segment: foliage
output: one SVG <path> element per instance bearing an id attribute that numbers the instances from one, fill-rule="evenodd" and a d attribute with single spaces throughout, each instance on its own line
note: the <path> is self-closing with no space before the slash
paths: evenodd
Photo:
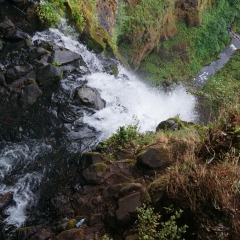
<path id="1" fill-rule="evenodd" d="M 52 64 L 53 65 L 59 67 L 62 65 L 57 61 L 53 61 Z"/>
<path id="2" fill-rule="evenodd" d="M 114 240 L 110 238 L 105 235 L 102 237 L 102 240 Z"/>
<path id="3" fill-rule="evenodd" d="M 135 141 L 139 140 L 141 135 L 139 132 L 139 128 L 138 123 L 134 124 L 125 126 L 121 126 L 117 129 L 116 133 L 112 135 L 112 136 L 102 143 L 101 143 L 99 147 L 102 149 L 106 149 L 105 150 L 109 148 L 110 149 L 114 148 L 116 146 L 121 149 L 126 143 Z"/>
<path id="4" fill-rule="evenodd" d="M 180 81 L 193 79 L 193 76 L 205 65 L 209 63 L 216 58 L 219 53 L 230 41 L 230 37 L 227 32 L 227 28 L 234 19 L 234 30 L 240 29 L 240 19 L 239 15 L 240 9 L 240 3 L 238 0 L 237 2 L 229 0 L 218 0 L 210 9 L 202 11 L 202 23 L 200 27 L 196 28 L 195 27 L 187 28 L 184 23 L 179 23 L 177 26 L 179 34 L 169 40 L 159 44 L 157 48 L 146 58 L 142 62 L 139 71 L 149 81 L 156 83 L 167 81 L 171 82 L 175 79 Z"/>
<path id="5" fill-rule="evenodd" d="M 178 227 L 177 224 L 176 220 L 180 217 L 183 211 L 181 209 L 173 214 L 168 221 L 164 222 L 159 222 L 161 215 L 159 214 L 155 214 L 153 208 L 143 204 L 142 208 L 137 208 L 139 225 L 138 231 L 140 240 L 152 240 L 156 239 L 167 240 L 181 239 L 181 235 L 186 232 L 187 226 L 185 225 L 181 227 Z"/>
<path id="6" fill-rule="evenodd" d="M 56 9 L 55 4 L 48 1 L 42 1 L 41 3 L 37 5 L 36 11 L 39 18 L 44 25 L 44 26 L 49 27 L 55 27 L 60 21 L 58 17 Z"/>

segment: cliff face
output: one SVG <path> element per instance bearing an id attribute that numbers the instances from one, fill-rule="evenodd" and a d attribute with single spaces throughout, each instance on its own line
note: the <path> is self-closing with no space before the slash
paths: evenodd
<path id="1" fill-rule="evenodd" d="M 79 4 L 86 23 L 84 32 L 89 35 L 104 48 L 105 48 L 109 45 L 118 58 L 122 55 L 124 56 L 124 51 L 120 50 L 121 54 L 120 55 L 116 44 L 127 43 L 129 50 L 127 56 L 129 62 L 134 68 L 138 67 L 142 59 L 146 57 L 159 43 L 161 41 L 165 41 L 175 36 L 178 32 L 176 25 L 180 22 L 184 22 L 189 27 L 198 27 L 201 23 L 201 15 L 204 9 L 205 9 L 211 4 L 211 0 L 165 0 L 160 2 L 158 1 L 128 0 L 124 1 L 120 0 L 93 0 L 89 1 L 83 0 L 79 0 Z"/>

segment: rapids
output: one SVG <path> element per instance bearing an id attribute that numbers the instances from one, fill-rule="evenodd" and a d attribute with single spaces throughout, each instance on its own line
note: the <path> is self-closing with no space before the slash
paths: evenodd
<path id="1" fill-rule="evenodd" d="M 91 72 L 85 75 L 73 74 L 68 75 L 61 80 L 58 88 L 51 93 L 51 106 L 42 109 L 48 114 L 46 118 L 43 113 L 39 118 L 45 118 L 43 126 L 48 121 L 51 126 L 58 126 L 57 132 L 52 132 L 52 128 L 48 131 L 46 131 L 49 135 L 39 139 L 30 138 L 18 143 L 3 142 L 0 154 L 0 196 L 9 191 L 13 191 L 13 197 L 14 203 L 9 206 L 4 212 L 4 221 L 7 226 L 13 226 L 17 227 L 24 226 L 25 221 L 30 218 L 32 209 L 37 203 L 41 194 L 45 197 L 51 198 L 51 189 L 54 188 L 54 183 L 68 182 L 68 168 L 74 161 L 69 156 L 76 154 L 80 155 L 84 151 L 93 149 L 97 143 L 105 139 L 115 132 L 119 126 L 138 123 L 142 132 L 149 131 L 154 131 L 159 122 L 168 118 L 178 115 L 182 120 L 189 121 L 195 121 L 197 117 L 195 110 L 195 98 L 190 94 L 188 94 L 183 86 L 177 86 L 169 92 L 162 91 L 149 85 L 118 63 L 119 72 L 118 76 L 108 74 L 104 69 L 104 61 L 108 61 L 103 56 L 94 54 L 78 41 L 78 35 L 70 28 L 65 28 L 66 24 L 63 22 L 59 30 L 55 29 L 49 29 L 43 32 L 37 32 L 32 38 L 32 42 L 40 40 L 48 41 L 68 49 L 81 55 Z M 106 102 L 106 107 L 99 111 L 90 111 L 71 104 L 76 87 L 81 86 L 85 80 L 88 86 L 96 88 Z M 74 120 L 67 123 L 63 123 L 63 127 L 52 123 L 59 118 L 58 105 L 62 105 L 67 106 L 67 111 L 63 112 L 65 118 L 74 115 Z M 47 195 L 45 190 L 41 190 L 44 186 L 47 190 Z"/>

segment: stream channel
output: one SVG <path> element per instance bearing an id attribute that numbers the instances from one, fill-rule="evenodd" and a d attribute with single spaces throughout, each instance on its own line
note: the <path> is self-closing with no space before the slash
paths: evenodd
<path id="1" fill-rule="evenodd" d="M 78 37 L 72 29 L 63 25 L 58 29 L 49 29 L 43 32 L 37 32 L 32 38 L 32 42 L 41 40 L 48 41 L 77 53 L 81 55 L 90 71 L 84 75 L 75 73 L 63 78 L 51 91 L 49 103 L 38 104 L 38 110 L 31 114 L 34 120 L 24 126 L 18 126 L 21 140 L 16 142 L 0 141 L 0 196 L 9 191 L 13 191 L 13 201 L 1 214 L 1 218 L 5 225 L 5 231 L 10 232 L 19 227 L 34 223 L 37 214 L 40 221 L 49 217 L 49 201 L 57 194 L 68 191 L 73 192 L 83 184 L 73 169 L 77 169 L 81 155 L 85 151 L 90 151 L 95 148 L 98 143 L 115 133 L 119 126 L 139 123 L 141 132 L 154 131 L 159 122 L 178 115 L 182 120 L 194 122 L 198 117 L 195 111 L 195 97 L 185 91 L 184 86 L 178 86 L 168 92 L 162 91 L 147 84 L 117 62 L 119 73 L 116 77 L 106 72 L 104 66 L 105 59 L 101 55 L 97 55 L 90 51 L 78 41 Z M 96 88 L 106 103 L 106 107 L 98 111 L 75 105 L 72 100 L 76 88 L 87 82 L 88 86 Z M 196 76 L 195 85 L 200 86 L 222 66 L 223 66 L 237 47 L 234 42 L 222 52 L 219 59 L 201 70 Z"/>

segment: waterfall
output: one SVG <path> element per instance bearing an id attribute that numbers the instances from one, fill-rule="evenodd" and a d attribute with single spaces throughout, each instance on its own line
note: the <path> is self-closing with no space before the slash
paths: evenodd
<path id="1" fill-rule="evenodd" d="M 0 153 L 0 197 L 9 191 L 13 191 L 13 198 L 14 202 L 3 212 L 6 216 L 4 221 L 7 225 L 22 226 L 27 218 L 29 208 L 35 204 L 38 200 L 37 189 L 41 188 L 41 183 L 50 178 L 48 172 L 52 171 L 56 178 L 60 177 L 68 172 L 66 168 L 69 163 L 60 165 L 58 161 L 66 158 L 73 153 L 91 149 L 98 142 L 108 137 L 116 131 L 119 126 L 124 126 L 138 121 L 141 132 L 150 131 L 154 131 L 159 122 L 168 118 L 178 115 L 182 120 L 189 121 L 193 121 L 196 119 L 195 106 L 195 98 L 190 94 L 188 94 L 183 86 L 178 86 L 167 93 L 157 88 L 152 87 L 141 80 L 133 73 L 118 63 L 119 74 L 116 76 L 108 74 L 104 69 L 102 62 L 103 57 L 97 55 L 89 50 L 77 40 L 78 37 L 72 29 L 65 30 L 66 24 L 62 23 L 61 28 L 62 32 L 56 29 L 49 29 L 42 32 L 38 32 L 33 36 L 32 41 L 42 40 L 51 42 L 81 55 L 90 71 L 85 75 L 72 74 L 63 78 L 59 84 L 59 92 L 53 92 L 51 98 L 53 103 L 66 104 L 71 108 L 69 111 L 74 112 L 76 118 L 73 122 L 63 123 L 65 132 L 61 133 L 61 139 L 58 141 L 59 132 L 51 134 L 44 140 L 29 139 L 19 143 L 3 143 L 3 148 Z M 88 86 L 96 88 L 106 102 L 106 107 L 99 111 L 88 111 L 73 105 L 72 102 L 75 89 L 82 85 L 83 81 L 87 82 Z M 50 122 L 55 120 L 58 116 L 57 107 L 53 104 L 47 111 L 52 113 L 55 118 L 47 120 Z M 53 155 L 61 150 L 61 154 L 57 156 Z M 51 161 L 56 161 L 53 165 Z M 57 167 L 61 168 L 56 170 Z"/>

